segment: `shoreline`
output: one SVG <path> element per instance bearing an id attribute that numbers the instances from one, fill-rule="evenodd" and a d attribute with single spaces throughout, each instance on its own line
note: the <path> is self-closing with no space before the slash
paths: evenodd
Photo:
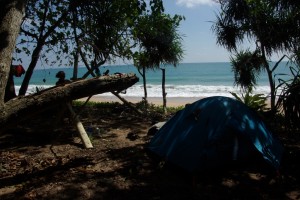
<path id="1" fill-rule="evenodd" d="M 185 106 L 186 104 L 190 104 L 201 99 L 206 98 L 205 96 L 201 97 L 167 97 L 167 107 L 174 107 Z M 88 101 L 95 102 L 109 102 L 107 103 L 117 102 L 122 103 L 122 101 L 115 96 L 92 96 L 90 100 Z M 147 99 L 149 103 L 153 104 L 157 106 L 161 106 L 163 105 L 163 101 L 162 97 L 148 97 Z M 137 103 L 142 101 L 142 97 L 126 96 L 125 96 L 121 98 L 123 98 L 132 103 Z M 270 103 L 268 98 L 266 101 L 267 106 L 265 107 L 270 108 Z M 86 98 L 77 99 L 77 101 L 86 101 L 88 97 L 84 97 Z M 235 97 L 230 97 L 233 98 Z"/>
<path id="2" fill-rule="evenodd" d="M 187 104 L 192 103 L 200 99 L 204 98 L 205 97 L 167 97 L 167 107 L 173 107 L 184 106 Z M 94 96 L 88 101 L 97 102 L 109 102 L 109 103 L 113 102 L 117 102 L 122 103 L 122 101 L 116 97 L 114 96 Z M 148 97 L 147 99 L 149 103 L 160 106 L 163 105 L 163 101 L 162 97 Z M 135 103 L 142 101 L 142 97 L 124 96 L 126 97 L 122 97 L 128 101 L 128 102 Z M 78 99 L 78 101 L 85 101 L 88 99 L 86 98 L 80 98 L 82 99 Z"/>

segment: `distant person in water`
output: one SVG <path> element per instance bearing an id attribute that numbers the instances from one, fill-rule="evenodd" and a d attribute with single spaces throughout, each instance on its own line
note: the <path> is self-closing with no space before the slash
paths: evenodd
<path id="1" fill-rule="evenodd" d="M 106 70 L 103 74 L 103 76 L 107 76 L 109 74 L 109 70 Z"/>
<path id="2" fill-rule="evenodd" d="M 15 98 L 17 96 L 15 92 L 14 78 L 13 76 L 17 77 L 21 77 L 25 72 L 25 70 L 22 65 L 11 65 L 10 71 L 6 87 L 5 92 L 5 96 L 4 101 L 6 102 L 10 100 L 11 99 Z"/>
<path id="3" fill-rule="evenodd" d="M 56 74 L 56 78 L 58 78 L 58 81 L 56 83 L 57 87 L 59 85 L 64 85 L 70 83 L 71 83 L 71 81 L 67 79 L 65 79 L 65 72 L 64 71 L 60 71 Z"/>

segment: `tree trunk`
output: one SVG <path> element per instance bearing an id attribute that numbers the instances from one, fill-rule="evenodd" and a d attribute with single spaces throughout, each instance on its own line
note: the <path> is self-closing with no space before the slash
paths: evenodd
<path id="1" fill-rule="evenodd" d="M 7 102 L 4 107 L 3 111 L 0 116 L 0 130 L 15 124 L 15 122 L 19 120 L 26 119 L 40 112 L 50 108 L 58 104 L 62 104 L 73 100 L 97 94 L 114 91 L 119 92 L 124 90 L 130 87 L 136 83 L 140 79 L 134 74 L 126 74 L 121 76 L 116 75 L 99 77 L 86 80 L 81 80 L 62 86 L 57 86 L 47 89 L 41 91 L 35 94 L 15 98 Z"/>
<path id="2" fill-rule="evenodd" d="M 24 78 L 19 91 L 19 95 L 25 95 L 27 91 L 30 80 L 32 76 L 34 70 L 38 61 L 39 57 L 43 47 L 43 43 L 42 45 L 41 42 L 38 42 L 37 46 L 34 50 L 31 57 L 31 61 L 27 70 L 26 71 Z"/>
<path id="3" fill-rule="evenodd" d="M 72 13 L 73 15 L 73 19 L 72 23 L 74 34 L 76 45 L 77 47 L 76 52 L 78 55 L 77 59 L 79 60 L 79 56 L 80 56 L 88 71 L 90 70 L 89 64 L 85 57 L 85 56 L 82 51 L 81 48 L 82 48 L 82 44 L 81 44 L 79 36 L 78 37 L 76 26 L 77 28 L 77 23 L 78 17 L 76 9 L 75 10 L 74 9 Z M 97 76 L 92 72 L 93 73 L 91 73 L 93 77 Z"/>
<path id="4" fill-rule="evenodd" d="M 167 93 L 165 91 L 165 69 L 163 68 L 161 68 L 162 72 L 162 89 L 163 103 L 163 109 L 166 114 L 166 105 L 167 101 L 166 99 Z"/>
<path id="5" fill-rule="evenodd" d="M 87 66 L 88 71 L 82 76 L 82 80 L 83 79 L 87 78 L 90 74 L 94 77 L 97 75 L 94 74 L 94 70 L 98 68 L 104 64 L 106 62 L 102 62 L 94 66 L 91 66 L 91 67 L 89 70 Z"/>
<path id="6" fill-rule="evenodd" d="M 266 58 L 265 50 L 264 45 L 261 45 L 262 53 L 264 60 L 264 66 L 267 72 L 270 88 L 270 101 L 271 113 L 275 114 L 275 102 L 276 98 L 275 93 L 276 92 L 275 89 L 275 84 L 273 80 L 273 74 L 272 76 L 273 71 L 271 70 L 268 62 Z"/>
<path id="7" fill-rule="evenodd" d="M 27 1 L 25 0 L 14 0 L 8 1 L 1 1 L 0 16 L 0 34 L 1 38 L 0 45 L 0 111 L 0 115 L 2 115 L 4 104 L 5 89 L 6 87 L 9 75 L 11 63 L 12 63 L 12 55 L 15 48 L 16 42 L 19 32 L 23 16 L 25 12 L 25 8 Z"/>
<path id="8" fill-rule="evenodd" d="M 275 114 L 275 105 L 276 95 L 275 86 L 272 74 L 272 72 L 269 68 L 269 67 L 270 66 L 266 67 L 266 69 L 269 81 L 270 89 L 270 94 L 271 94 L 270 98 L 270 102 L 271 112 Z"/>
<path id="9" fill-rule="evenodd" d="M 79 56 L 79 50 L 77 49 L 75 54 L 74 57 L 74 64 L 73 75 L 72 80 L 77 80 L 78 76 L 78 70 Z"/>
<path id="10" fill-rule="evenodd" d="M 10 70 L 9 76 L 6 87 L 5 92 L 4 102 L 6 102 L 11 99 L 16 97 L 15 87 L 14 83 L 14 79 L 12 70 Z"/>
<path id="11" fill-rule="evenodd" d="M 147 91 L 146 76 L 146 71 L 145 67 L 143 67 L 143 71 L 142 75 L 143 79 L 144 95 L 144 100 L 147 104 L 148 101 L 147 100 Z"/>
<path id="12" fill-rule="evenodd" d="M 127 101 L 127 100 L 123 98 L 116 92 L 112 92 L 112 94 L 113 94 L 118 98 L 126 105 L 132 109 L 133 109 L 133 112 L 134 110 L 137 114 L 142 115 L 142 112 L 132 105 L 133 104 Z"/>

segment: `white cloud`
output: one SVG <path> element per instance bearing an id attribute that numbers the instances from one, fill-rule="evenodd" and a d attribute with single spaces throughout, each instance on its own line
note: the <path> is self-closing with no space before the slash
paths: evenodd
<path id="1" fill-rule="evenodd" d="M 215 4 L 215 1 L 211 0 L 176 0 L 176 4 L 178 5 L 185 6 L 189 8 L 196 7 L 194 6 L 201 5 L 211 5 Z"/>

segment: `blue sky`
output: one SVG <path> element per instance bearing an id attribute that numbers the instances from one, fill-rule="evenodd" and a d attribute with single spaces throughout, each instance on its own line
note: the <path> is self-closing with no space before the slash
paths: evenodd
<path id="1" fill-rule="evenodd" d="M 186 63 L 195 62 L 225 62 L 229 61 L 230 55 L 227 50 L 220 46 L 216 44 L 216 37 L 211 28 L 216 18 L 216 13 L 218 13 L 218 5 L 211 0 L 174 0 L 176 1 L 165 0 L 164 3 L 165 8 L 165 12 L 172 15 L 177 14 L 185 16 L 185 21 L 182 22 L 179 31 L 180 34 L 183 35 L 183 41 L 182 41 L 185 54 L 182 62 Z"/>
<path id="2" fill-rule="evenodd" d="M 185 53 L 182 63 L 209 62 L 229 62 L 231 54 L 223 47 L 216 44 L 216 38 L 215 34 L 212 30 L 212 25 L 216 20 L 216 16 L 219 12 L 219 5 L 212 0 L 163 0 L 166 13 L 173 15 L 177 14 L 185 16 L 186 20 L 182 22 L 179 31 L 180 34 L 184 35 L 183 40 L 183 46 Z M 239 46 L 239 50 L 252 49 L 255 47 L 254 42 L 245 40 L 246 42 Z M 273 54 L 269 60 L 277 61 L 281 58 L 282 54 Z"/>

